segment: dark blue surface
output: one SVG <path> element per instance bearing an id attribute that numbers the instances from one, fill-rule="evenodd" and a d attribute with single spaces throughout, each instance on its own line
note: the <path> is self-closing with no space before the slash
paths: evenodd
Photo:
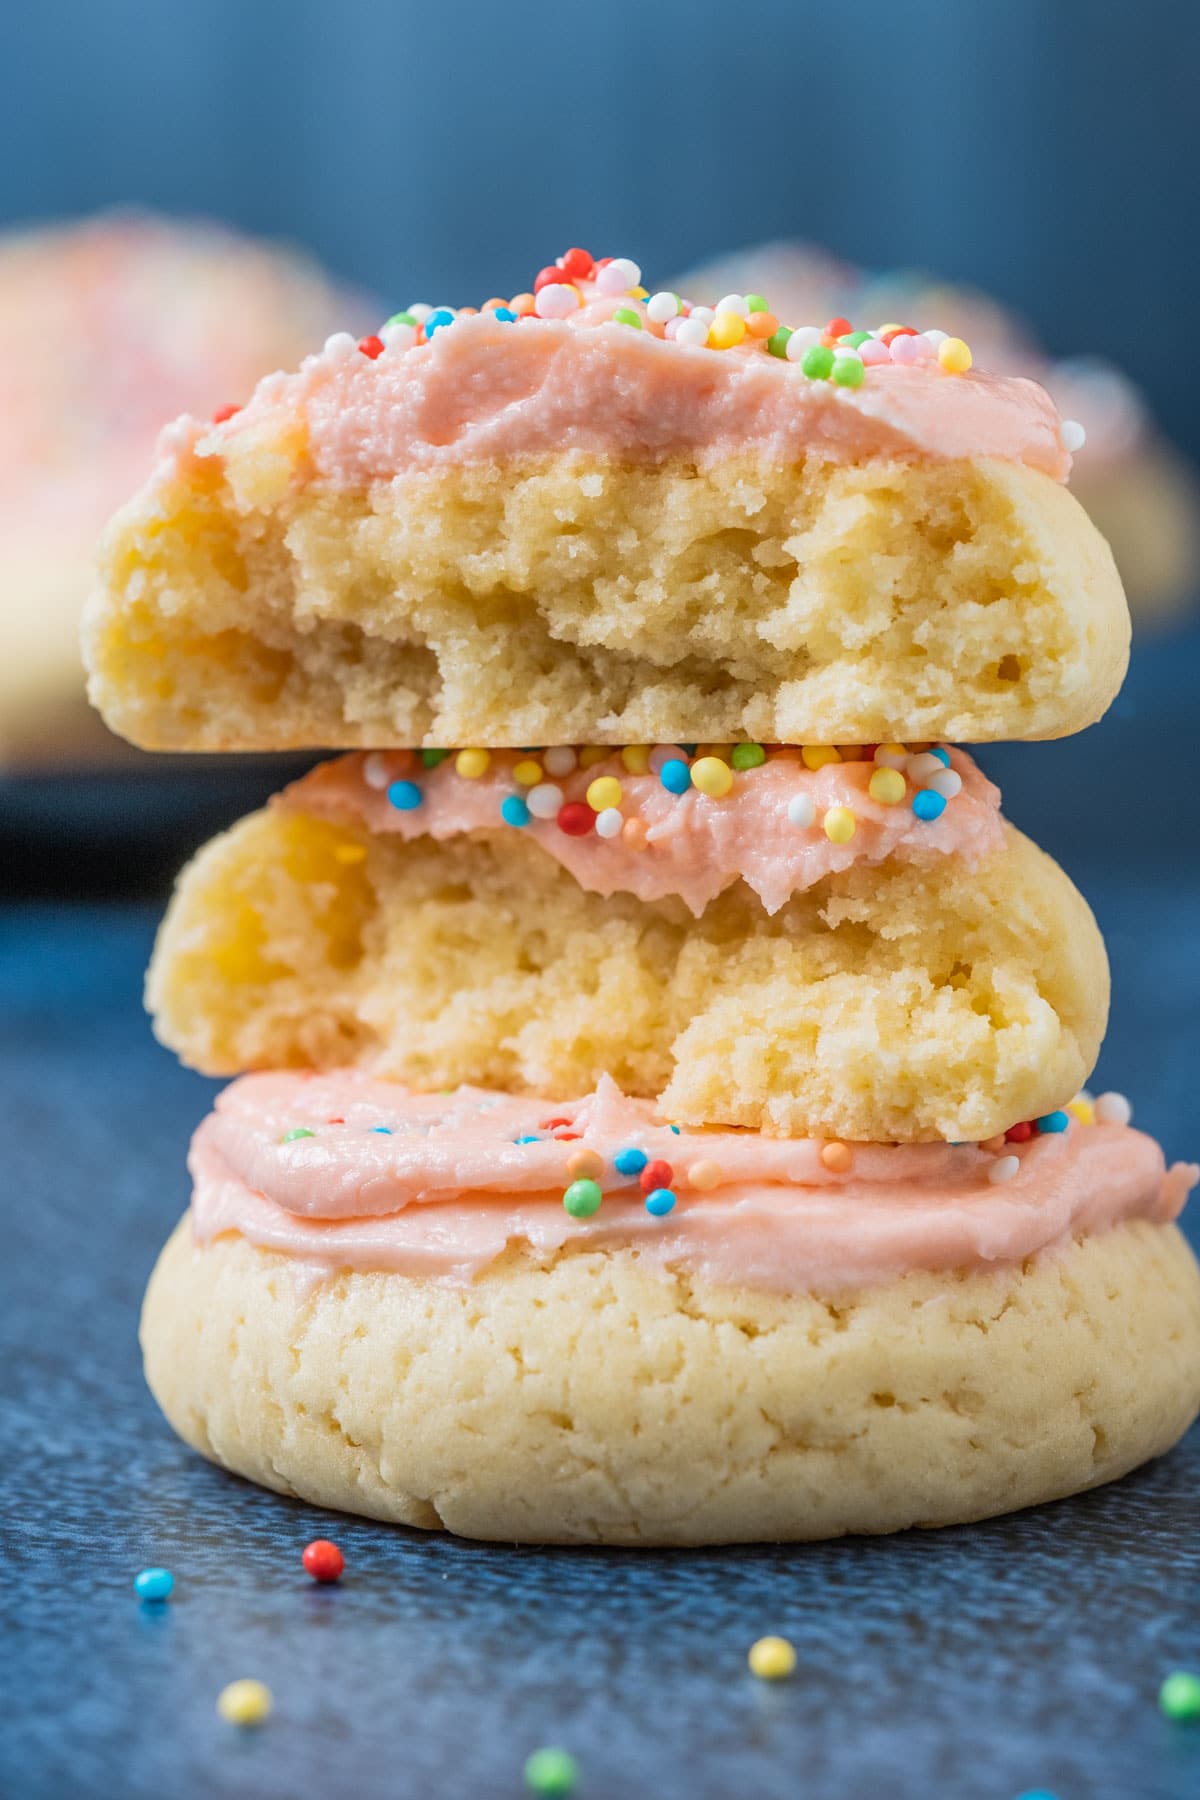
<path id="1" fill-rule="evenodd" d="M 27 1800 L 82 1794 L 101 1800 L 313 1800 L 353 1792 L 357 1800 L 516 1799 L 523 1757 L 540 1742 L 563 1742 L 580 1758 L 588 1800 L 1003 1800 L 1045 1786 L 1065 1800 L 1193 1800 L 1200 1792 L 1200 1727 L 1169 1726 L 1154 1705 L 1158 1683 L 1173 1667 L 1200 1668 L 1200 1430 L 1169 1458 L 1105 1491 L 1006 1520 L 939 1534 L 796 1548 L 665 1554 L 500 1550 L 335 1518 L 261 1492 L 202 1463 L 173 1438 L 142 1387 L 135 1341 L 138 1300 L 158 1248 L 188 1198 L 183 1148 L 213 1089 L 154 1046 L 138 1002 L 156 908 L 11 904 L 0 912 L 0 1163 L 9 1248 L 0 1271 L 0 1502 L 8 1562 L 0 1589 L 0 1642 L 11 1666 L 0 1746 L 0 1792 Z M 1063 860 L 1094 905 L 1114 963 L 1113 1018 L 1097 1079 L 1134 1096 L 1138 1118 L 1176 1157 L 1200 1151 L 1200 911 L 1193 703 L 1200 633 L 1143 649 L 1121 698 L 1101 727 L 1065 744 L 989 748 L 981 757 L 1004 783 L 1009 814 Z M 69 839 L 89 801 L 81 789 L 37 831 L 31 808 L 14 817 L 19 856 L 69 877 Z M 273 1686 L 277 1712 L 259 1735 L 238 1734 L 216 1719 L 213 1700 L 227 1680 L 252 1673 Z M 789 1635 L 800 1653 L 796 1678 L 776 1689 L 757 1685 L 744 1669 L 748 1643 L 769 1630 Z M 339 1590 L 316 1591 L 299 1569 L 301 1546 L 318 1532 L 342 1543 L 350 1566 Z M 138 1606 L 131 1579 L 147 1563 L 175 1570 L 176 1598 L 157 1613 Z M 179 846 L 213 825 L 211 804 L 179 817 Z M 130 819 L 113 818 L 113 859 L 129 854 Z"/>

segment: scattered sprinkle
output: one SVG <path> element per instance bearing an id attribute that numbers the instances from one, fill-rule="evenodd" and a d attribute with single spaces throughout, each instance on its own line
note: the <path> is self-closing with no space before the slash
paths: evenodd
<path id="1" fill-rule="evenodd" d="M 303 1127 L 294 1127 L 284 1133 L 278 1142 L 285 1144 L 301 1139 L 314 1137 L 315 1133 L 311 1129 Z"/>
<path id="2" fill-rule="evenodd" d="M 646 1211 L 655 1217 L 667 1215 L 675 1207 L 677 1196 L 672 1189 L 665 1187 L 657 1187 L 647 1194 L 645 1200 Z"/>
<path id="3" fill-rule="evenodd" d="M 515 764 L 511 772 L 513 780 L 523 787 L 531 787 L 541 783 L 543 776 L 543 765 L 531 758 L 524 758 Z"/>
<path id="4" fill-rule="evenodd" d="M 1086 442 L 1086 430 L 1080 422 L 1073 420 L 1063 420 L 1061 428 L 1061 440 L 1066 451 L 1071 454 L 1078 452 Z"/>
<path id="5" fill-rule="evenodd" d="M 1131 1123 L 1133 1112 L 1132 1106 L 1126 1096 L 1118 1092 L 1109 1091 L 1096 1098 L 1093 1105 L 1094 1120 L 1099 1123 L 1127 1126 Z"/>
<path id="6" fill-rule="evenodd" d="M 721 798 L 729 793 L 733 784 L 733 772 L 729 764 L 718 756 L 703 756 L 692 764 L 690 771 L 691 784 L 701 793 L 712 798 Z"/>
<path id="7" fill-rule="evenodd" d="M 595 831 L 602 839 L 611 839 L 621 835 L 624 824 L 623 816 L 617 808 L 609 807 L 598 812 L 595 821 Z"/>
<path id="8" fill-rule="evenodd" d="M 226 1722 L 245 1727 L 258 1726 L 267 1719 L 272 1709 L 273 1699 L 270 1689 L 258 1679 L 244 1678 L 232 1682 L 222 1689 L 217 1699 L 217 1711 Z"/>
<path id="9" fill-rule="evenodd" d="M 556 816 L 557 825 L 561 831 L 570 836 L 585 836 L 592 831 L 596 818 L 595 810 L 587 802 L 568 802 L 561 806 Z"/>
<path id="10" fill-rule="evenodd" d="M 670 1187 L 674 1177 L 674 1172 L 671 1164 L 661 1159 L 654 1159 L 644 1165 L 639 1175 L 639 1184 L 644 1194 L 648 1194 L 656 1189 Z"/>
<path id="11" fill-rule="evenodd" d="M 389 801 L 399 811 L 413 811 L 422 804 L 423 796 L 422 790 L 416 783 L 406 780 L 392 782 L 387 791 Z"/>
<path id="12" fill-rule="evenodd" d="M 925 788 L 914 794 L 912 802 L 912 811 L 919 820 L 927 823 L 936 821 L 946 809 L 946 799 L 932 788 Z"/>
<path id="13" fill-rule="evenodd" d="M 301 1554 L 304 1570 L 319 1584 L 335 1583 L 343 1573 L 345 1565 L 343 1555 L 338 1546 L 329 1540 L 318 1539 L 310 1542 Z"/>
<path id="14" fill-rule="evenodd" d="M 990 1165 L 987 1172 L 989 1182 L 993 1184 L 1003 1184 L 1017 1175 L 1020 1169 L 1020 1159 L 1014 1154 L 998 1156 Z"/>
<path id="15" fill-rule="evenodd" d="M 490 762 L 490 754 L 486 749 L 476 748 L 467 748 L 459 751 L 455 759 L 456 772 L 461 776 L 468 779 L 479 779 L 486 771 Z"/>
<path id="16" fill-rule="evenodd" d="M 1175 1671 L 1165 1679 L 1160 1689 L 1158 1702 L 1160 1710 L 1167 1719 L 1179 1722 L 1191 1722 L 1200 1720 L 1200 1676 L 1189 1672 Z"/>
<path id="17" fill-rule="evenodd" d="M 171 1595 L 174 1585 L 174 1577 L 171 1571 L 158 1567 L 149 1567 L 141 1570 L 134 1578 L 134 1590 L 138 1599 L 144 1602 L 158 1603 L 165 1602 Z"/>
<path id="18" fill-rule="evenodd" d="M 687 1180 L 692 1187 L 702 1191 L 710 1190 L 720 1185 L 723 1179 L 724 1172 L 720 1164 L 715 1159 L 703 1158 L 694 1163 L 687 1171 Z"/>
<path id="19" fill-rule="evenodd" d="M 881 805 L 894 805 L 904 800 L 907 792 L 907 784 L 904 775 L 897 769 L 886 766 L 876 767 L 870 778 L 868 788 L 869 796 Z"/>
<path id="20" fill-rule="evenodd" d="M 823 1145 L 820 1154 L 820 1160 L 826 1169 L 835 1173 L 846 1173 L 852 1168 L 854 1159 L 853 1152 L 848 1145 L 840 1141 L 830 1141 Z"/>
<path id="21" fill-rule="evenodd" d="M 691 776 L 689 765 L 681 759 L 676 758 L 664 762 L 659 769 L 659 781 L 668 791 L 678 795 L 686 792 L 691 785 Z"/>
<path id="22" fill-rule="evenodd" d="M 522 797 L 514 794 L 506 796 L 501 802 L 500 810 L 502 819 L 509 825 L 516 828 L 522 828 L 529 823 L 531 816 L 530 807 Z"/>
<path id="23" fill-rule="evenodd" d="M 577 765 L 578 758 L 575 748 L 570 746 L 559 746 L 545 750 L 542 760 L 546 773 L 556 778 L 561 778 L 573 772 Z"/>
<path id="24" fill-rule="evenodd" d="M 588 1178 L 595 1180 L 603 1173 L 604 1165 L 603 1159 L 595 1150 L 585 1147 L 572 1153 L 568 1158 L 566 1166 L 567 1172 L 572 1181 Z"/>
<path id="25" fill-rule="evenodd" d="M 618 1151 L 614 1159 L 614 1165 L 618 1173 L 627 1176 L 638 1176 L 646 1167 L 649 1159 L 644 1151 L 636 1147 L 626 1147 Z"/>
<path id="26" fill-rule="evenodd" d="M 590 782 L 586 790 L 587 804 L 598 813 L 608 809 L 615 809 L 620 807 L 623 791 L 620 781 L 611 776 L 601 776 Z"/>
<path id="27" fill-rule="evenodd" d="M 544 820 L 556 817 L 564 802 L 563 790 L 554 783 L 538 783 L 526 795 L 526 804 L 529 812 L 533 817 Z"/>
<path id="28" fill-rule="evenodd" d="M 730 760 L 733 770 L 746 771 L 763 765 L 766 760 L 766 752 L 761 745 L 753 743 L 739 743 L 732 747 Z"/>
<path id="29" fill-rule="evenodd" d="M 533 1751 L 524 1764 L 524 1778 L 527 1788 L 535 1794 L 552 1800 L 556 1797 L 568 1795 L 573 1791 L 578 1781 L 578 1767 L 574 1759 L 564 1749 L 548 1747 Z"/>
<path id="30" fill-rule="evenodd" d="M 831 842 L 842 844 L 849 842 L 855 834 L 857 827 L 857 820 L 853 810 L 841 804 L 827 809 L 822 821 L 823 830 Z"/>
<path id="31" fill-rule="evenodd" d="M 809 828 L 815 823 L 815 803 L 810 795 L 802 793 L 792 797 L 788 804 L 787 815 L 790 824 L 799 828 Z"/>
<path id="32" fill-rule="evenodd" d="M 750 1670 L 759 1679 L 771 1681 L 785 1679 L 793 1673 L 796 1665 L 796 1652 L 789 1640 L 776 1636 L 766 1636 L 756 1641 L 750 1648 L 747 1659 Z"/>
<path id="33" fill-rule="evenodd" d="M 1038 1132 L 1045 1134 L 1058 1134 L 1067 1131 L 1070 1121 L 1068 1112 L 1063 1110 L 1057 1110 L 1040 1117 L 1035 1121 Z"/>

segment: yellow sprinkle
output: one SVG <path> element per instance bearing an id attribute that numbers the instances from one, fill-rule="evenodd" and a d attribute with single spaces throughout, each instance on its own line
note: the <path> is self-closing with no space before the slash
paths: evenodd
<path id="1" fill-rule="evenodd" d="M 1082 1097 L 1078 1097 L 1067 1104 L 1066 1110 L 1081 1124 L 1090 1125 L 1095 1123 L 1094 1107 L 1091 1100 Z"/>
<path id="2" fill-rule="evenodd" d="M 688 1184 L 699 1190 L 708 1190 L 717 1187 L 723 1178 L 723 1171 L 720 1164 L 712 1159 L 704 1158 L 691 1165 L 685 1174 Z"/>
<path id="3" fill-rule="evenodd" d="M 643 286 L 636 286 L 626 291 L 631 296 L 638 299 L 645 299 L 649 297 L 649 291 Z"/>
<path id="4" fill-rule="evenodd" d="M 973 361 L 972 354 L 967 344 L 960 338 L 950 337 L 943 340 L 938 346 L 938 360 L 943 369 L 952 373 L 962 373 L 970 369 Z"/>
<path id="5" fill-rule="evenodd" d="M 579 750 L 578 764 L 581 769 L 586 769 L 593 766 L 609 757 L 612 753 L 611 749 L 606 747 L 592 746 Z"/>
<path id="6" fill-rule="evenodd" d="M 825 813 L 822 823 L 826 835 L 833 843 L 846 843 L 854 836 L 857 826 L 856 816 L 850 808 L 838 805 L 831 808 Z"/>
<path id="7" fill-rule="evenodd" d="M 722 797 L 728 794 L 733 784 L 733 771 L 727 763 L 715 756 L 699 757 L 691 766 L 690 772 L 692 784 L 702 793 L 711 797 Z"/>
<path id="8" fill-rule="evenodd" d="M 367 847 L 356 844 L 342 844 L 335 848 L 335 859 L 340 863 L 346 865 L 358 864 L 365 860 L 367 855 Z"/>
<path id="9" fill-rule="evenodd" d="M 584 1148 L 574 1152 L 568 1159 L 566 1165 L 567 1174 L 572 1181 L 580 1179 L 596 1179 L 604 1172 L 604 1162 L 598 1153 L 591 1149 Z"/>
<path id="10" fill-rule="evenodd" d="M 248 1678 L 234 1681 L 223 1688 L 217 1699 L 217 1710 L 221 1717 L 229 1723 L 244 1726 L 255 1726 L 264 1722 L 271 1712 L 273 1701 L 270 1689 L 260 1681 Z"/>
<path id="11" fill-rule="evenodd" d="M 764 1680 L 776 1680 L 785 1679 L 793 1673 L 796 1665 L 796 1653 L 794 1648 L 786 1639 L 776 1636 L 769 1636 L 757 1640 L 750 1648 L 747 1659 L 751 1672 L 757 1677 Z"/>
<path id="12" fill-rule="evenodd" d="M 512 770 L 512 776 L 515 782 L 522 786 L 531 787 L 541 782 L 543 778 L 543 772 L 542 765 L 532 758 L 526 758 L 516 763 Z"/>
<path id="13" fill-rule="evenodd" d="M 470 748 L 459 751 L 455 761 L 455 767 L 458 774 L 464 778 L 473 779 L 481 777 L 486 771 L 490 762 L 490 754 L 486 749 Z"/>
<path id="14" fill-rule="evenodd" d="M 603 776 L 597 778 L 590 783 L 586 791 L 587 804 L 597 812 L 620 806 L 623 791 L 620 781 L 612 776 Z"/>
<path id="15" fill-rule="evenodd" d="M 894 805 L 904 800 L 907 789 L 906 777 L 899 771 L 890 767 L 882 766 L 876 768 L 869 781 L 868 790 L 872 799 L 884 805 Z"/>
<path id="16" fill-rule="evenodd" d="M 722 312 L 717 314 L 710 325 L 707 342 L 710 347 L 721 349 L 733 347 L 744 339 L 746 334 L 746 322 L 740 315 L 732 312 Z"/>
<path id="17" fill-rule="evenodd" d="M 833 746 L 804 745 L 801 751 L 803 763 L 811 770 L 817 770 L 824 766 L 841 761 L 840 752 Z"/>
<path id="18" fill-rule="evenodd" d="M 903 326 L 899 323 L 894 321 L 890 321 L 876 328 L 876 337 L 882 337 L 885 333 L 902 330 Z"/>
<path id="19" fill-rule="evenodd" d="M 648 772 L 650 749 L 647 745 L 625 746 L 620 753 L 621 762 L 629 774 L 643 774 Z"/>

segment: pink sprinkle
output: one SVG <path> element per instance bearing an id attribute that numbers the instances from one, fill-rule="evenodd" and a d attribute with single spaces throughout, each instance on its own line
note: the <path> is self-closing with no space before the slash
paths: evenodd
<path id="1" fill-rule="evenodd" d="M 677 315 L 668 319 L 663 326 L 663 334 L 666 339 L 673 340 L 683 319 L 684 315 Z"/>
<path id="2" fill-rule="evenodd" d="M 923 360 L 917 347 L 921 340 L 915 336 L 904 335 L 895 337 L 890 346 L 891 359 L 893 363 L 904 366 L 914 365 Z"/>
<path id="3" fill-rule="evenodd" d="M 878 339 L 866 339 L 859 347 L 859 353 L 864 365 L 873 366 L 888 363 L 892 360 L 889 348 Z"/>

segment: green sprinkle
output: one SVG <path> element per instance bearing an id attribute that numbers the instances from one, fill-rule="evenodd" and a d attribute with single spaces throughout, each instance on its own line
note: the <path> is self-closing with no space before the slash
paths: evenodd
<path id="1" fill-rule="evenodd" d="M 617 307 L 611 316 L 613 321 L 638 329 L 642 329 L 642 321 L 640 316 L 635 310 L 625 307 Z"/>
<path id="2" fill-rule="evenodd" d="M 563 1206 L 570 1216 L 579 1219 L 591 1217 L 599 1210 L 602 1200 L 602 1191 L 598 1183 L 592 1179 L 584 1178 L 575 1181 L 568 1186 L 563 1196 Z"/>
<path id="3" fill-rule="evenodd" d="M 764 312 L 769 310 L 768 304 L 764 297 L 756 294 L 749 294 L 744 296 L 745 302 L 749 313 L 758 312 Z"/>
<path id="4" fill-rule="evenodd" d="M 524 1774 L 526 1786 L 537 1795 L 545 1797 L 565 1796 L 573 1791 L 578 1780 L 578 1768 L 576 1762 L 566 1751 L 556 1748 L 541 1748 L 532 1753 L 525 1763 Z"/>
<path id="5" fill-rule="evenodd" d="M 832 369 L 832 378 L 835 383 L 850 388 L 856 388 L 862 385 L 865 374 L 864 364 L 854 356 L 835 357 Z"/>
<path id="6" fill-rule="evenodd" d="M 314 1137 L 315 1133 L 310 1129 L 302 1127 L 297 1127 L 291 1129 L 284 1134 L 280 1141 L 285 1144 L 300 1139 Z"/>
<path id="7" fill-rule="evenodd" d="M 773 355 L 780 358 L 786 358 L 788 341 L 793 334 L 791 328 L 781 326 L 767 341 L 767 349 Z"/>
<path id="8" fill-rule="evenodd" d="M 867 331 L 854 331 L 839 339 L 839 342 L 852 348 L 857 348 L 863 343 L 869 340 L 871 334 Z"/>
<path id="9" fill-rule="evenodd" d="M 450 756 L 451 751 L 446 749 L 423 749 L 420 753 L 424 768 L 434 768 Z"/>
<path id="10" fill-rule="evenodd" d="M 417 326 L 419 322 L 415 316 L 406 311 L 401 311 L 394 314 L 385 321 L 386 326 L 396 325 Z"/>
<path id="11" fill-rule="evenodd" d="M 740 771 L 758 767 L 766 761 L 766 753 L 762 746 L 752 743 L 739 743 L 733 747 L 730 759 L 732 768 Z"/>
<path id="12" fill-rule="evenodd" d="M 810 378 L 818 380 L 827 379 L 833 370 L 834 360 L 832 349 L 824 345 L 814 344 L 805 351 L 800 364 L 803 373 Z"/>
<path id="13" fill-rule="evenodd" d="M 1189 1722 L 1200 1720 L 1200 1676 L 1187 1672 L 1177 1671 L 1168 1676 L 1161 1686 L 1159 1697 L 1159 1707 L 1164 1716 L 1174 1721 Z"/>

